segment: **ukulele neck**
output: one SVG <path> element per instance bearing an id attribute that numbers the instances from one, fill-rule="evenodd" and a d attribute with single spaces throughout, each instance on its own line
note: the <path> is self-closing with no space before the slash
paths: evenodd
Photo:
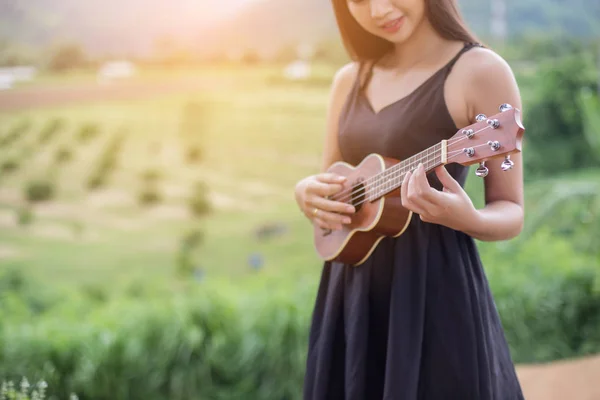
<path id="1" fill-rule="evenodd" d="M 370 187 L 369 201 L 373 201 L 401 187 L 406 174 L 415 170 L 419 164 L 423 164 L 426 173 L 434 169 L 439 166 L 447 163 L 447 140 L 442 141 L 426 149 L 421 152 L 386 169 L 380 173 L 372 177 L 367 183 Z"/>

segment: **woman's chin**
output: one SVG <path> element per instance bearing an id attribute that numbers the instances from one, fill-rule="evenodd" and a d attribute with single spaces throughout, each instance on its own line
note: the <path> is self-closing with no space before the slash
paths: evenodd
<path id="1" fill-rule="evenodd" d="M 385 40 L 394 44 L 401 44 L 405 42 L 411 35 L 412 31 L 409 26 L 402 26 L 402 28 L 394 33 L 390 33 L 380 30 L 379 30 L 375 34 L 379 37 Z"/>

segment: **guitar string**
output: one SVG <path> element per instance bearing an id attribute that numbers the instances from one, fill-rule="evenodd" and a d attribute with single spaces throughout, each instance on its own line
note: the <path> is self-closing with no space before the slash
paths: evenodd
<path id="1" fill-rule="evenodd" d="M 364 185 L 361 193 L 361 189 L 354 191 L 347 196 L 339 199 L 338 201 L 345 202 L 348 200 L 357 200 L 376 192 L 385 186 L 385 183 L 380 185 L 381 179 L 374 182 L 371 185 L 367 184 Z M 411 161 L 410 165 L 403 167 L 399 174 L 395 173 L 400 177 L 409 172 L 404 170 L 408 167 L 410 170 L 414 170 L 416 168 Z M 438 159 L 435 163 L 437 165 L 442 165 Z M 358 192 L 360 195 L 354 197 Z M 458 150 L 458 152 L 462 153 L 462 150 Z M 432 155 L 435 157 L 438 155 L 434 154 Z M 429 164 L 429 160 L 428 162 L 425 164 Z"/>
<path id="2" fill-rule="evenodd" d="M 390 173 L 396 174 L 400 171 L 400 175 L 405 174 L 404 169 L 408 168 L 409 170 L 417 168 L 413 164 L 426 160 L 427 165 L 430 161 L 428 160 L 431 156 L 436 157 L 442 149 L 441 145 L 442 141 L 435 145 L 411 157 L 406 160 L 391 167 L 387 170 L 374 176 L 369 178 L 362 182 L 362 187 L 370 185 L 379 185 L 383 181 L 388 181 L 389 175 L 392 168 L 396 170 Z M 329 198 L 331 200 L 345 202 L 355 194 L 361 191 L 361 185 L 355 185 L 350 188 L 336 194 L 333 197 Z M 464 140 L 469 140 L 467 136 L 449 140 L 446 147 L 448 147 Z M 475 134 L 490 128 L 489 126 L 486 127 L 474 132 Z M 422 153 L 430 151 L 431 148 L 435 148 L 433 153 L 425 154 L 421 156 Z M 412 161 L 410 160 L 414 157 L 419 157 Z M 463 150 L 454 150 L 459 152 L 463 152 Z M 397 166 L 404 164 L 404 166 L 399 167 Z"/>
<path id="3" fill-rule="evenodd" d="M 378 184 L 382 181 L 387 181 L 390 174 L 397 174 L 398 172 L 397 164 L 382 172 L 378 173 L 378 174 L 365 180 L 359 185 L 354 185 L 349 188 L 336 194 L 328 199 L 338 201 L 345 201 L 351 198 L 355 194 L 361 190 L 361 187 L 369 186 L 374 184 Z M 398 169 L 401 171 L 408 167 L 409 168 L 415 164 L 424 160 L 428 160 L 431 156 L 436 157 L 441 153 L 442 149 L 439 145 L 442 143 L 439 143 L 431 147 L 439 147 L 434 150 L 433 153 L 422 155 L 418 154 L 409 158 L 402 163 L 406 164 Z M 418 157 L 413 160 L 411 159 L 414 157 Z"/>
<path id="4" fill-rule="evenodd" d="M 369 197 L 366 197 L 359 202 L 354 204 L 355 207 L 360 205 L 366 202 L 367 201 L 369 201 Z M 456 150 L 457 154 L 455 154 L 451 156 L 448 157 L 448 160 L 459 155 L 459 154 L 463 153 L 462 150 Z M 488 144 L 483 144 L 482 145 L 474 146 L 476 147 L 485 146 Z M 358 198 L 365 197 L 361 195 L 361 196 L 356 197 Z"/>
<path id="5" fill-rule="evenodd" d="M 442 150 L 443 148 L 435 149 L 433 154 L 426 154 L 423 156 L 419 156 L 423 153 L 433 148 L 442 144 L 442 142 L 440 142 L 435 145 L 391 167 L 387 170 L 367 179 L 362 182 L 362 186 L 381 182 L 383 180 L 387 180 L 389 172 L 386 172 L 394 169 L 398 169 L 402 170 L 408 167 L 409 169 L 415 162 L 419 162 L 432 156 L 435 156 L 437 152 Z M 335 194 L 334 197 L 329 198 L 330 200 L 339 201 L 343 198 L 345 202 L 350 197 L 360 190 L 361 185 L 355 185 L 347 189 Z M 469 139 L 466 135 L 465 137 L 447 140 L 447 147 L 453 145 L 461 141 Z M 488 126 L 472 133 L 476 134 L 491 127 Z M 414 157 L 421 157 L 411 162 L 410 160 Z M 403 166 L 398 168 L 400 164 L 406 164 Z"/>

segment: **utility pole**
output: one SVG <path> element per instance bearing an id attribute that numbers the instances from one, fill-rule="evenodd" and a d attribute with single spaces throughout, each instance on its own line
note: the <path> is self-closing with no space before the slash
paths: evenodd
<path id="1" fill-rule="evenodd" d="M 507 34 L 506 7 L 506 0 L 491 0 L 491 19 L 490 32 L 493 38 L 496 42 L 500 44 L 504 44 Z"/>

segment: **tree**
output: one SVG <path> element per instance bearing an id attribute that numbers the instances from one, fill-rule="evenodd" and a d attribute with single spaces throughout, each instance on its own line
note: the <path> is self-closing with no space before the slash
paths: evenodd
<path id="1" fill-rule="evenodd" d="M 64 72 L 68 70 L 85 66 L 87 59 L 84 51 L 79 45 L 71 43 L 59 45 L 51 51 L 47 67 L 51 70 L 58 72 Z"/>
<path id="2" fill-rule="evenodd" d="M 595 90 L 597 85 L 592 57 L 589 53 L 576 53 L 555 60 L 542 63 L 537 74 L 536 83 L 537 92 L 533 103 L 525 113 L 525 125 L 527 129 L 525 136 L 526 150 L 524 154 L 528 177 L 554 175 L 558 173 L 595 165 L 596 161 L 594 153 L 585 137 L 580 98 L 581 90 Z"/>
<path id="3" fill-rule="evenodd" d="M 584 127 L 583 131 L 586 139 L 594 153 L 597 159 L 600 163 L 600 95 L 595 95 L 590 89 L 583 89 L 580 94 L 579 102 L 582 112 Z"/>
<path id="4" fill-rule="evenodd" d="M 541 226 L 550 224 L 554 230 L 571 237 L 576 245 L 580 250 L 600 255 L 600 249 L 597 245 L 597 241 L 600 234 L 600 185 L 596 179 L 600 174 L 600 167 L 592 168 L 587 174 L 578 172 L 564 173 L 545 181 L 539 182 L 536 187 L 530 187 L 530 197 L 538 198 L 536 207 L 531 207 L 530 218 L 523 236 L 527 238 L 534 234 Z M 588 89 L 582 89 L 579 94 L 577 103 L 582 111 L 583 134 L 592 156 L 600 163 L 600 99 L 595 93 Z"/>

